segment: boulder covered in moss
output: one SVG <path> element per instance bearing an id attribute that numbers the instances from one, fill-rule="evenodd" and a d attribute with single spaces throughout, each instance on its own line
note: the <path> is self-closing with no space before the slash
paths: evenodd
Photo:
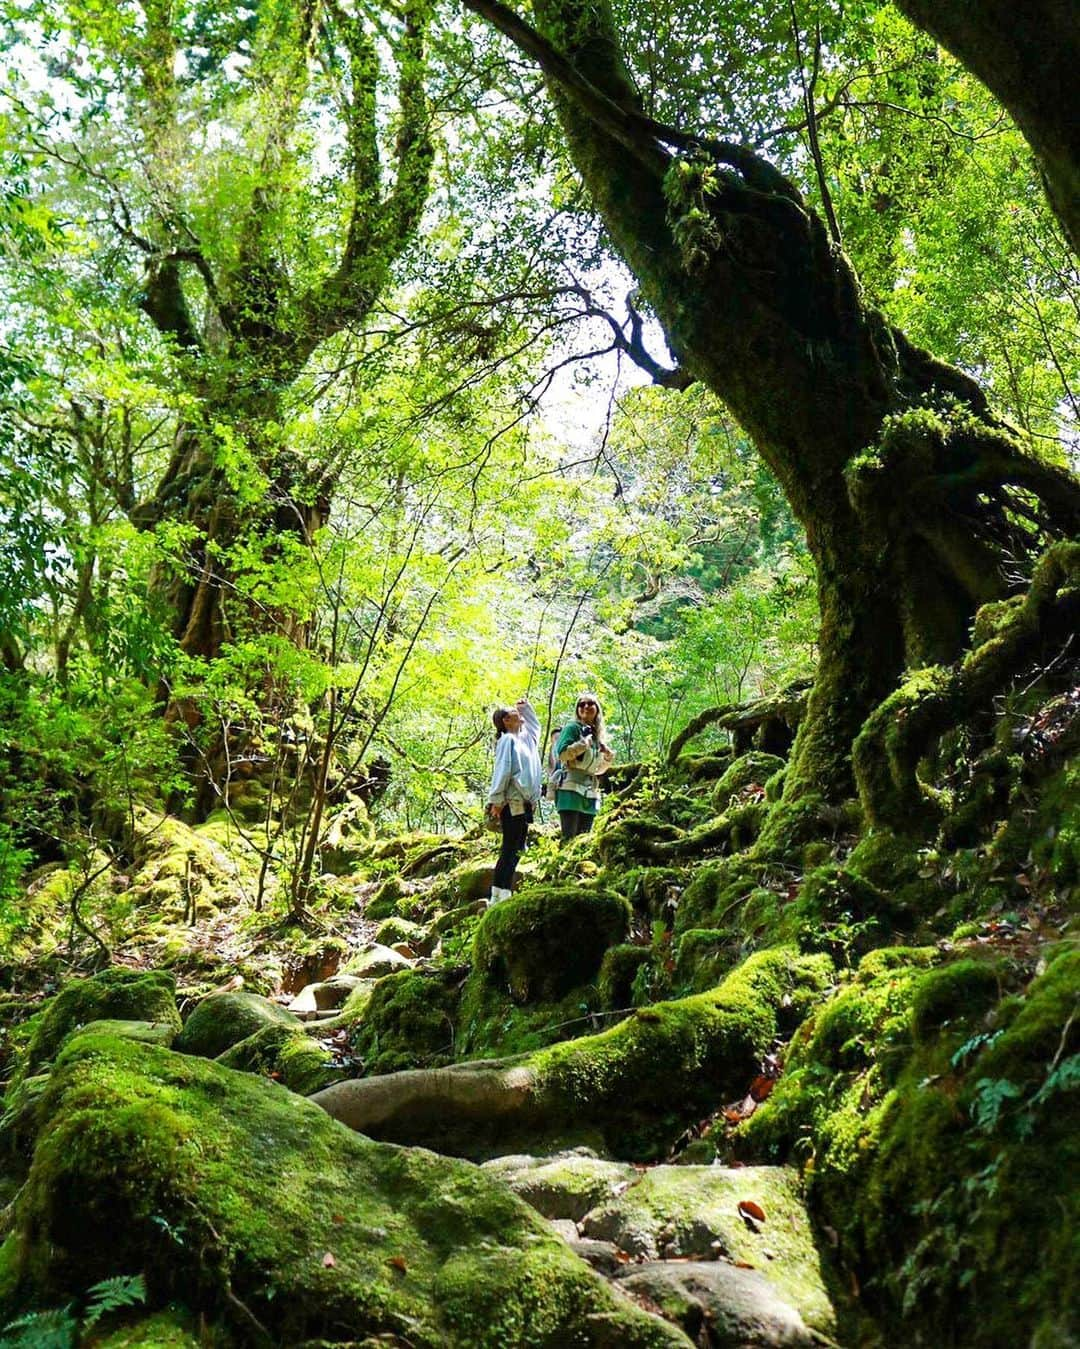
<path id="1" fill-rule="evenodd" d="M 163 1028 L 161 1033 L 171 1041 L 182 1029 L 176 1003 L 176 986 L 171 974 L 159 970 L 142 971 L 116 967 L 88 978 L 70 980 L 24 1027 L 25 1050 L 13 1075 L 14 1080 L 36 1073 L 51 1060 L 73 1030 L 89 1023 L 105 1019 L 148 1023 Z"/>
<path id="2" fill-rule="evenodd" d="M 309 1095 L 345 1078 L 351 1070 L 337 1066 L 334 1054 L 296 1026 L 275 1023 L 267 1025 L 222 1053 L 216 1060 L 223 1065 L 236 1070 L 260 1074 L 280 1082 L 289 1089 L 301 1095 Z"/>
<path id="3" fill-rule="evenodd" d="M 428 955 L 434 942 L 429 926 L 399 917 L 390 917 L 382 922 L 375 934 L 376 943 L 383 946 L 393 948 L 398 945 L 403 944 L 410 946 L 417 954 Z"/>
<path id="4" fill-rule="evenodd" d="M 830 999 L 796 1036 L 773 1094 L 738 1131 L 740 1155 L 758 1158 L 813 1158 L 807 1196 L 818 1221 L 836 1233 L 836 1258 L 863 1290 L 862 1305 L 888 1332 L 890 1342 L 941 1344 L 955 1341 L 985 1349 L 1012 1342 L 1020 1325 L 1029 1344 L 1067 1344 L 1080 1333 L 1076 1293 L 1080 1273 L 1080 1190 L 1068 1179 L 1080 1173 L 1080 1135 L 1075 1127 L 1080 1035 L 1077 1007 L 1080 954 L 1053 950 L 1043 973 L 1029 982 L 1023 967 L 984 951 L 952 959 L 937 950 L 878 950 L 864 959 L 854 982 Z"/>
<path id="5" fill-rule="evenodd" d="M 352 1027 L 350 1039 L 353 1054 L 363 1062 L 365 1073 L 376 1074 L 449 1063 L 453 1057 L 455 1045 L 455 1020 L 460 993 L 460 975 L 440 970 L 424 971 L 405 969 L 379 980 L 375 985 L 361 1015 Z"/>
<path id="6" fill-rule="evenodd" d="M 619 1296 L 565 1246 L 523 1202 L 475 1167 L 421 1150 L 399 1149 L 349 1134 L 321 1111 L 271 1082 L 151 1046 L 85 1032 L 68 1045 L 52 1074 L 28 1180 L 14 1205 L 0 1283 L 0 1320 L 31 1306 L 57 1306 L 117 1271 L 145 1273 L 150 1314 L 178 1297 L 243 1343 L 350 1345 L 373 1341 L 407 1343 L 417 1349 L 571 1345 L 649 1349 L 690 1344 L 681 1332 Z"/>
<path id="7" fill-rule="evenodd" d="M 535 888 L 489 909 L 477 927 L 474 942 L 474 977 L 508 990 L 516 1003 L 554 1001 L 596 976 L 607 948 L 622 942 L 629 931 L 631 912 L 627 900 L 608 891 L 565 886 Z"/>
<path id="8" fill-rule="evenodd" d="M 268 998 L 243 990 L 212 994 L 199 1003 L 188 1018 L 175 1046 L 180 1052 L 214 1058 L 268 1025 L 279 1025 L 297 1029 L 301 1024 L 295 1016 Z"/>
<path id="9" fill-rule="evenodd" d="M 391 948 L 377 943 L 372 943 L 349 960 L 343 968 L 342 973 L 362 979 L 377 979 L 406 970 L 411 969 L 414 962 Z"/>
<path id="10" fill-rule="evenodd" d="M 620 1285 L 682 1327 L 695 1343 L 739 1349 L 818 1349 L 832 1342 L 807 1325 L 798 1311 L 780 1296 L 774 1284 L 760 1272 L 721 1261 L 656 1261 L 619 1266 Z"/>
<path id="11" fill-rule="evenodd" d="M 645 1171 L 635 1184 L 589 1211 L 578 1224 L 584 1237 L 609 1241 L 631 1256 L 648 1259 L 720 1259 L 761 1270 L 786 1302 L 796 1308 L 809 1326 L 831 1336 L 836 1323 L 797 1172 L 785 1167 L 658 1166 Z"/>
<path id="12" fill-rule="evenodd" d="M 638 1178 L 638 1172 L 632 1165 L 603 1159 L 587 1148 L 578 1148 L 552 1157 L 534 1157 L 527 1155 L 514 1155 L 493 1159 L 483 1164 L 483 1170 L 498 1177 L 540 1214 L 550 1220 L 571 1220 L 576 1223 L 592 1209 L 626 1188 Z"/>

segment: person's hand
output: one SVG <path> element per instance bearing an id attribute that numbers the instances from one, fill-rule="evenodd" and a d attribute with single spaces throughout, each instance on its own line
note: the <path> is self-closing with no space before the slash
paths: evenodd
<path id="1" fill-rule="evenodd" d="M 523 697 L 516 700 L 515 707 L 520 710 L 531 706 L 528 697 Z"/>
<path id="2" fill-rule="evenodd" d="M 501 806 L 495 803 L 490 803 L 488 807 L 489 816 L 494 819 L 499 819 L 501 815 Z"/>

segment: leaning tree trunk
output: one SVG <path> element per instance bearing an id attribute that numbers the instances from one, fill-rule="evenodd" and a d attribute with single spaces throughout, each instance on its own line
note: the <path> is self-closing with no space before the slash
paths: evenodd
<path id="1" fill-rule="evenodd" d="M 1075 253 L 1080 256 L 1080 115 L 1077 111 L 1077 83 L 1080 73 L 1080 17 L 1075 0 L 1026 0 L 1022 6 L 1010 0 L 896 0 L 901 12 L 948 48 L 967 69 L 977 76 L 1009 111 L 1036 155 L 1050 202 Z"/>
<path id="2" fill-rule="evenodd" d="M 763 159 L 747 149 L 661 126 L 645 116 L 623 61 L 608 4 L 566 0 L 537 0 L 538 31 L 530 29 L 497 0 L 467 0 L 542 66 L 575 163 L 615 244 L 649 299 L 682 363 L 726 402 L 776 476 L 804 530 L 817 567 L 821 619 L 819 671 L 784 789 L 788 800 L 811 792 L 832 800 L 852 793 L 851 747 L 865 716 L 892 690 L 904 666 L 951 660 L 963 649 L 974 609 L 1006 592 L 1013 580 L 1005 565 L 1037 552 L 1047 536 L 1080 530 L 1080 486 L 1067 474 L 1030 457 L 990 411 L 976 382 L 915 347 L 865 302 L 850 264 L 795 187 Z"/>

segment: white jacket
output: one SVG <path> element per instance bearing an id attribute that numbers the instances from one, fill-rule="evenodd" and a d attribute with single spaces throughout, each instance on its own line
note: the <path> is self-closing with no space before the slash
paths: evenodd
<path id="1" fill-rule="evenodd" d="M 520 709 L 523 721 L 521 729 L 516 732 L 504 732 L 496 742 L 494 767 L 487 799 L 489 805 L 509 805 L 513 815 L 523 814 L 525 802 L 535 803 L 540 797 L 542 775 L 538 747 L 540 724 L 532 705 L 526 702 Z"/>

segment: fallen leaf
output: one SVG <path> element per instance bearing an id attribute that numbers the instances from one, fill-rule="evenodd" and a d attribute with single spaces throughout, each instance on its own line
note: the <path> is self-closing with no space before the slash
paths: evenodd
<path id="1" fill-rule="evenodd" d="M 759 1103 L 767 1098 L 771 1092 L 775 1083 L 775 1079 L 762 1075 L 755 1077 L 750 1086 L 749 1095 L 755 1102 Z"/>
<path id="2" fill-rule="evenodd" d="M 759 1222 L 766 1222 L 766 1216 L 764 1211 L 760 1205 L 753 1201 L 744 1200 L 739 1202 L 737 1207 L 739 1214 L 745 1218 L 749 1217 Z"/>
<path id="3" fill-rule="evenodd" d="M 744 1261 L 735 1261 L 733 1265 L 737 1268 L 751 1270 L 755 1268 L 754 1264 Z"/>
<path id="4" fill-rule="evenodd" d="M 324 1254 L 322 1261 L 323 1267 L 331 1268 L 336 1266 L 336 1260 L 333 1254 L 329 1251 Z"/>
<path id="5" fill-rule="evenodd" d="M 407 1263 L 404 1257 L 400 1255 L 395 1255 L 387 1259 L 386 1263 L 394 1268 L 404 1275 L 407 1271 Z"/>
<path id="6" fill-rule="evenodd" d="M 344 1216 L 341 1214 L 333 1214 L 332 1217 L 332 1222 L 337 1225 L 343 1224 L 345 1220 Z"/>

